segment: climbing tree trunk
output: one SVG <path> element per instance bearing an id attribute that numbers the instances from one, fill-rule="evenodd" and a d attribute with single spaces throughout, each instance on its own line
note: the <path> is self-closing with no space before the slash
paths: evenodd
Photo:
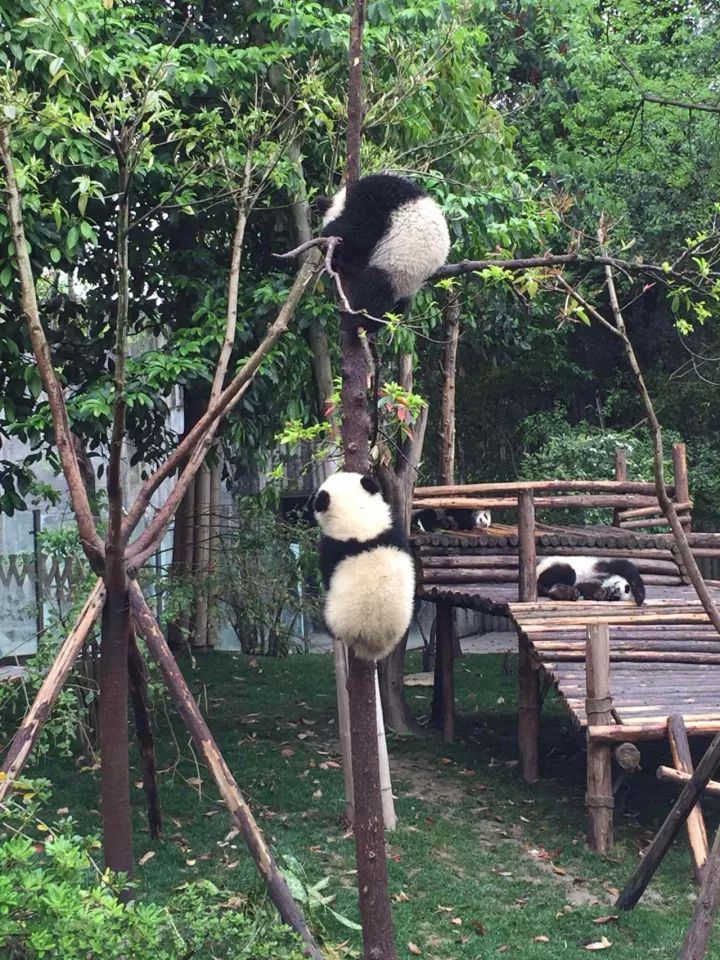
<path id="1" fill-rule="evenodd" d="M 438 482 L 442 485 L 452 485 L 455 481 L 456 403 L 456 377 L 460 324 L 460 304 L 457 292 L 449 291 L 444 310 L 443 340 L 445 344 L 443 353 L 442 370 L 442 387 L 439 438 L 440 449 L 439 454 L 440 465 Z"/>
<path id="2" fill-rule="evenodd" d="M 143 775 L 143 788 L 147 804 L 149 833 L 154 840 L 162 834 L 162 817 L 160 807 L 154 739 L 147 695 L 147 672 L 143 658 L 137 644 L 134 630 L 131 626 L 129 637 L 128 675 L 129 679 L 130 695 L 135 723 L 136 735 L 140 750 Z"/>

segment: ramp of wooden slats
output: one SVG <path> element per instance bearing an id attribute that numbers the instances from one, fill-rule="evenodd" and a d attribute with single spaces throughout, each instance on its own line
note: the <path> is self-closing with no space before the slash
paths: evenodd
<path id="1" fill-rule="evenodd" d="M 640 608 L 633 604 L 584 602 L 562 604 L 547 600 L 534 603 L 510 603 L 507 608 L 517 628 L 528 641 L 532 657 L 548 681 L 554 684 L 577 725 L 586 727 L 585 640 L 587 625 L 596 622 L 608 623 L 610 630 L 610 687 L 615 721 L 621 725 L 655 725 L 665 723 L 670 715 L 681 714 L 690 730 L 709 732 L 720 729 L 720 639 L 698 601 L 688 599 L 688 588 L 656 587 L 654 593 L 664 593 L 662 598 L 651 598 Z M 720 600 L 720 591 L 715 589 L 716 599 Z"/>

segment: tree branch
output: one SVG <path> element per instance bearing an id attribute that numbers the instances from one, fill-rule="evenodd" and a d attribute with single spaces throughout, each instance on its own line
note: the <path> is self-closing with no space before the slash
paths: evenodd
<path id="1" fill-rule="evenodd" d="M 156 549 L 167 525 L 172 518 L 185 492 L 200 466 L 211 444 L 222 417 L 231 411 L 248 388 L 261 363 L 290 323 L 297 305 L 315 273 L 320 257 L 311 254 L 298 273 L 285 302 L 263 340 L 236 376 L 187 435 L 172 454 L 144 484 L 125 521 L 127 530 L 131 531 L 143 515 L 153 493 L 164 479 L 169 476 L 189 457 L 188 462 L 171 494 L 148 526 L 130 547 L 128 557 L 134 566 L 141 566 Z"/>
<path id="2" fill-rule="evenodd" d="M 684 101 L 643 92 L 641 97 L 644 101 L 668 106 L 672 106 L 692 111 L 696 111 L 715 113 L 720 113 L 720 105 L 707 104 Z"/>
<path id="3" fill-rule="evenodd" d="M 130 179 L 127 155 L 121 151 L 118 156 L 119 190 L 117 221 L 117 277 L 118 287 L 116 319 L 113 417 L 107 478 L 108 512 L 108 528 L 106 550 L 119 553 L 123 546 L 121 539 L 123 516 L 121 473 L 123 447 L 126 429 L 126 371 L 129 299 L 128 235 L 129 225 L 129 193 Z"/>
<path id="4" fill-rule="evenodd" d="M 78 525 L 80 540 L 94 570 L 101 573 L 103 567 L 104 545 L 96 530 L 91 507 L 82 478 L 72 438 L 63 391 L 55 373 L 49 347 L 40 318 L 31 264 L 25 235 L 20 194 L 15 175 L 8 125 L 1 125 L 0 130 L 0 153 L 4 171 L 7 198 L 6 202 L 12 237 L 15 247 L 15 259 L 20 281 L 22 310 L 26 320 L 35 357 L 51 411 L 55 439 L 72 506 Z"/>
<path id="5" fill-rule="evenodd" d="M 658 420 L 631 342 L 628 335 L 618 298 L 612 268 L 609 264 L 605 269 L 605 273 L 610 303 L 617 331 L 622 339 L 624 350 L 628 361 L 650 425 L 653 443 L 656 496 L 671 529 L 688 576 L 710 620 L 718 633 L 720 633 L 720 615 L 700 571 L 679 518 L 674 504 L 667 494 L 664 477 L 664 466 L 662 429 Z M 606 240 L 606 228 L 603 216 L 597 233 L 602 251 Z"/>

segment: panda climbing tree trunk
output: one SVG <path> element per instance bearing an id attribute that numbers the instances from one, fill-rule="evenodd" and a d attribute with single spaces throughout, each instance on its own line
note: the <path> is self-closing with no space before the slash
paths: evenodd
<path id="1" fill-rule="evenodd" d="M 348 680 L 353 777 L 355 788 L 355 832 L 359 899 L 365 960 L 395 960 L 396 956 L 389 896 L 380 786 L 378 743 L 376 727 L 376 690 L 374 662 L 357 658 L 350 648 Z M 345 470 L 368 473 L 370 426 L 367 391 L 368 373 L 364 345 L 351 316 L 341 314 L 342 382 L 342 436 Z M 365 0 L 354 0 L 350 30 L 347 153 L 347 181 L 358 180 L 363 107 L 362 98 L 362 51 L 366 6 Z"/>

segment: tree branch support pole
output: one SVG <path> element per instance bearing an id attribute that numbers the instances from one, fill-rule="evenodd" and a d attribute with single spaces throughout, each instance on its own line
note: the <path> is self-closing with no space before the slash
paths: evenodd
<path id="1" fill-rule="evenodd" d="M 354 790 L 352 766 L 352 750 L 350 730 L 350 719 L 349 702 L 347 686 L 348 680 L 348 647 L 338 639 L 333 639 L 334 660 L 339 732 L 342 756 L 344 784 L 345 808 L 345 816 L 349 825 L 353 824 L 355 819 L 354 804 Z"/>
<path id="2" fill-rule="evenodd" d="M 130 600 L 133 620 L 146 642 L 149 653 L 158 665 L 170 694 L 185 725 L 204 760 L 235 823 L 240 830 L 284 922 L 299 933 L 306 945 L 308 955 L 315 960 L 324 960 L 284 879 L 273 859 L 263 836 L 202 715 L 194 698 L 136 581 L 130 583 Z"/>
<path id="3" fill-rule="evenodd" d="M 607 854 L 613 847 L 613 818 L 614 802 L 612 784 L 612 760 L 610 744 L 591 740 L 588 735 L 586 777 L 586 805 L 588 820 L 587 841 L 590 848 L 602 854 Z M 612 700 L 610 692 L 610 657 L 609 628 L 607 623 L 598 623 L 587 626 L 586 643 L 586 709 L 588 725 L 612 723 Z"/>
<path id="4" fill-rule="evenodd" d="M 162 834 L 162 817 L 159 796 L 154 738 L 147 698 L 147 670 L 135 636 L 135 630 L 131 627 L 128 650 L 128 669 L 129 685 L 137 738 L 140 750 L 143 775 L 143 788 L 147 804 L 149 832 L 152 839 L 156 839 Z"/>
<path id="5" fill-rule="evenodd" d="M 710 746 L 698 764 L 692 776 L 683 788 L 669 814 L 645 852 L 639 865 L 616 901 L 616 907 L 625 910 L 631 910 L 640 899 L 674 840 L 684 825 L 691 812 L 695 807 L 708 782 L 712 779 L 720 763 L 720 732 L 714 738 Z M 717 837 L 707 866 L 706 881 L 710 870 L 714 867 L 717 841 Z"/>
<path id="6" fill-rule="evenodd" d="M 102 580 L 98 580 L 88 598 L 72 630 L 63 643 L 33 702 L 14 736 L 2 765 L 2 771 L 6 776 L 0 782 L 0 803 L 4 801 L 12 784 L 19 776 L 35 744 L 92 627 L 100 615 L 104 604 L 105 590 Z"/>
<path id="7" fill-rule="evenodd" d="M 618 446 L 615 450 L 615 480 L 622 482 L 627 481 L 627 448 Z M 617 527 L 621 527 L 621 516 L 622 510 L 620 507 L 616 507 L 613 512 L 613 526 Z"/>
<path id="8" fill-rule="evenodd" d="M 539 781 L 539 744 L 540 700 L 539 677 L 533 666 L 529 641 L 524 634 L 518 633 L 519 651 L 518 673 L 519 681 L 519 707 L 518 736 L 521 770 L 524 780 L 531 784 Z M 519 602 L 537 602 L 537 587 L 534 497 L 532 490 L 522 490 L 518 496 Z"/>

